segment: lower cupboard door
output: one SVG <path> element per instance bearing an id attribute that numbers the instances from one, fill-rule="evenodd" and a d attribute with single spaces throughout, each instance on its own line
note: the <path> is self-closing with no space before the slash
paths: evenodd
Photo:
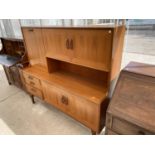
<path id="1" fill-rule="evenodd" d="M 57 93 L 54 88 L 54 87 L 49 84 L 45 82 L 42 82 L 42 87 L 45 101 L 49 103 L 49 104 L 53 104 L 56 105 L 57 103 Z"/>
<path id="2" fill-rule="evenodd" d="M 80 118 L 81 122 L 82 122 L 87 126 L 95 131 L 98 131 L 100 126 L 100 106 L 94 103 L 88 101 L 84 99 L 78 98 L 76 98 L 74 104 L 74 113 L 79 120 Z"/>

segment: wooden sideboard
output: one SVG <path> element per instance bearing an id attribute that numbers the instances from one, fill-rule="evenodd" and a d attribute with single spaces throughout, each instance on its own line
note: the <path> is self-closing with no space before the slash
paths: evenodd
<path id="1" fill-rule="evenodd" d="M 124 135 L 146 135 L 155 134 L 155 94 L 154 96 L 155 90 L 155 65 L 150 65 L 141 63 L 131 62 L 126 68 L 121 71 L 119 79 L 115 88 L 115 90 L 107 111 L 106 118 L 106 134 L 111 135 L 119 134 Z"/>
<path id="2" fill-rule="evenodd" d="M 41 28 L 33 27 L 22 27 L 22 30 L 30 64 L 30 66 L 23 69 L 23 75 L 26 87 L 32 98 L 33 103 L 34 101 L 33 96 L 37 96 L 64 112 L 91 129 L 93 135 L 94 134 L 99 133 L 105 125 L 105 116 L 108 103 L 108 97 L 110 89 L 110 83 L 115 79 L 119 72 L 120 68 L 123 46 L 125 30 L 125 26 L 106 26 L 102 27 L 98 26 L 99 27 L 45 27 Z"/>

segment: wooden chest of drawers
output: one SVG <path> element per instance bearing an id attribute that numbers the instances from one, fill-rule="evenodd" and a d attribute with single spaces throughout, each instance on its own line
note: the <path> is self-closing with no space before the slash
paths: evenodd
<path id="1" fill-rule="evenodd" d="M 118 81 L 111 101 L 107 111 L 106 118 L 106 134 L 117 134 L 134 135 L 155 134 L 155 66 L 139 63 L 131 62 L 121 73 Z"/>

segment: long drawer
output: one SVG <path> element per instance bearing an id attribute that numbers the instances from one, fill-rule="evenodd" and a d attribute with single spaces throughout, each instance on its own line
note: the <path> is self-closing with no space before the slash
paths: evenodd
<path id="1" fill-rule="evenodd" d="M 36 88 L 41 89 L 41 87 L 40 80 L 31 75 L 24 72 L 23 71 L 23 76 L 25 80 L 26 84 L 30 85 Z"/>
<path id="2" fill-rule="evenodd" d="M 106 122 L 106 126 L 109 128 L 113 131 L 119 134 L 126 135 L 151 135 L 152 133 L 140 127 L 130 123 L 131 122 L 128 122 L 113 116 L 113 118 L 111 115 L 107 115 Z"/>
<path id="3" fill-rule="evenodd" d="M 69 93 L 69 92 L 56 87 L 46 82 L 43 82 L 42 80 L 42 85 L 44 96 L 45 101 L 56 106 L 58 108 L 64 112 L 70 115 L 76 119 L 90 128 L 96 131 L 99 129 L 99 117 L 100 113 L 99 106 L 96 104 L 88 101 L 73 94 Z"/>

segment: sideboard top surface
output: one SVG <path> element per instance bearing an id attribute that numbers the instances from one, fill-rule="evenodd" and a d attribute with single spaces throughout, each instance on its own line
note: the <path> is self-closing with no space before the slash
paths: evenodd
<path id="1" fill-rule="evenodd" d="M 102 85 L 99 83 L 90 81 L 80 77 L 75 76 L 74 74 L 63 72 L 64 71 L 60 72 L 48 73 L 46 69 L 43 67 L 39 65 L 33 65 L 35 66 L 28 67 L 24 69 L 23 68 L 24 72 L 34 76 L 35 77 L 47 82 L 52 85 L 57 87 L 61 87 L 61 89 L 67 89 L 67 91 L 84 98 L 97 104 L 101 104 L 104 99 L 106 98 L 107 94 L 107 87 Z"/>

